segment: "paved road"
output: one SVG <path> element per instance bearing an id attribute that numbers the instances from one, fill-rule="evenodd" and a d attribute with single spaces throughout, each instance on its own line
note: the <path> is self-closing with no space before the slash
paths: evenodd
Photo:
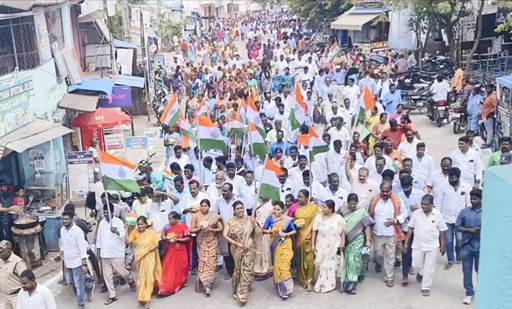
<path id="1" fill-rule="evenodd" d="M 271 280 L 255 283 L 247 308 L 281 309 L 284 304 L 299 309 L 304 309 L 316 306 L 327 308 L 364 308 L 395 309 L 427 309 L 436 308 L 440 309 L 471 308 L 472 306 L 462 305 L 461 301 L 464 296 L 464 291 L 462 287 L 462 273 L 460 265 L 455 265 L 450 271 L 444 271 L 441 266 L 446 262 L 444 257 L 439 259 L 431 297 L 423 297 L 420 292 L 420 286 L 413 281 L 405 288 L 397 285 L 393 288 L 386 288 L 380 276 L 371 269 L 367 279 L 358 289 L 358 294 L 354 296 L 333 292 L 326 294 L 308 293 L 298 286 L 291 298 L 284 303 L 277 296 Z M 176 295 L 163 299 L 154 300 L 153 308 L 167 308 L 171 307 L 193 309 L 206 308 L 238 308 L 237 303 L 232 299 L 230 282 L 223 280 L 224 274 L 221 270 L 211 297 L 207 298 L 200 294 L 195 293 L 193 288 L 194 276 L 189 279 L 190 285 Z M 441 128 L 436 127 L 424 116 L 414 116 L 413 119 L 436 162 L 451 152 L 456 146 L 457 136 L 453 135 L 450 126 L 446 125 Z M 71 290 L 51 283 L 50 288 L 55 292 L 59 308 L 74 308 L 74 300 Z M 120 300 L 108 307 L 114 309 L 136 308 L 136 295 L 130 293 L 126 287 L 118 288 Z M 96 291 L 93 303 L 87 307 L 102 307 L 106 296 Z"/>

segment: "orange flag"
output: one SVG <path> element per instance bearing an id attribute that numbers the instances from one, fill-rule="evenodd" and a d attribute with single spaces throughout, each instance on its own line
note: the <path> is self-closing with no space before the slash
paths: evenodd
<path id="1" fill-rule="evenodd" d="M 366 87 L 365 87 L 362 94 L 363 100 L 365 106 L 365 110 L 366 112 L 374 108 L 376 104 L 374 97 L 371 94 L 368 88 Z"/>

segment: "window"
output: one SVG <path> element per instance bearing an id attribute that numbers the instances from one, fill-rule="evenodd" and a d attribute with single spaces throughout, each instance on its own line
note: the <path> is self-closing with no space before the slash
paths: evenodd
<path id="1" fill-rule="evenodd" d="M 4 75 L 12 72 L 17 68 L 20 70 L 25 70 L 32 69 L 38 66 L 40 62 L 34 22 L 34 17 L 32 16 L 23 17 L 3 20 L 0 20 L 0 75 Z"/>

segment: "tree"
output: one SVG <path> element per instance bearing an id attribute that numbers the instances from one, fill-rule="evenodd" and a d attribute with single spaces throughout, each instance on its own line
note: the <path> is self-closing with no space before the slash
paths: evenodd
<path id="1" fill-rule="evenodd" d="M 304 19 L 309 26 L 314 27 L 320 27 L 325 26 L 347 10 L 353 5 L 353 1 L 349 0 L 318 0 L 314 1 L 306 0 L 286 0 L 291 12 L 296 15 Z"/>
<path id="2" fill-rule="evenodd" d="M 482 34 L 483 21 L 483 17 L 482 15 L 486 0 L 480 0 L 480 1 L 477 18 L 477 31 L 473 46 L 470 52 L 467 57 L 466 62 L 466 70 L 471 70 L 471 64 L 473 56 L 475 52 L 479 45 Z"/>
<path id="3" fill-rule="evenodd" d="M 512 35 L 512 23 L 508 21 L 510 20 L 508 17 L 507 19 L 500 24 L 499 24 L 495 30 L 498 33 L 511 33 Z M 498 7 L 507 8 L 512 8 L 512 0 L 499 0 L 501 1 L 497 1 L 497 3 Z"/>
<path id="4" fill-rule="evenodd" d="M 121 40 L 124 40 L 123 29 L 123 19 L 122 12 L 120 9 L 116 9 L 116 13 L 113 17 L 109 17 L 110 28 L 111 32 L 113 38 Z"/>
<path id="5" fill-rule="evenodd" d="M 173 48 L 173 37 L 176 36 L 180 39 L 182 38 L 184 27 L 183 21 L 179 21 L 177 22 L 170 19 L 165 14 L 161 13 L 158 18 L 157 27 L 157 31 L 156 29 L 157 34 L 160 39 L 161 45 L 162 47 Z"/>

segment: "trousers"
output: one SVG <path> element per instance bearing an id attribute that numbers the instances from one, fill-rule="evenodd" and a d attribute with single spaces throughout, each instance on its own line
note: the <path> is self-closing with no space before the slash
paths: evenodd
<path id="1" fill-rule="evenodd" d="M 412 265 L 415 269 L 419 275 L 424 276 L 421 284 L 421 290 L 430 290 L 432 286 L 433 279 L 437 260 L 439 248 L 435 248 L 437 249 L 430 250 L 412 249 Z"/>
<path id="2" fill-rule="evenodd" d="M 383 267 L 385 274 L 385 280 L 392 280 L 394 277 L 395 251 L 396 251 L 396 241 L 394 236 L 378 236 L 374 234 L 373 236 L 374 244 L 374 253 L 375 263 Z"/>
<path id="3" fill-rule="evenodd" d="M 102 258 L 102 267 L 104 279 L 105 284 L 109 293 L 109 297 L 112 298 L 116 297 L 116 293 L 114 283 L 114 270 L 118 274 L 128 282 L 130 282 L 133 280 L 130 274 L 125 267 L 125 258 Z"/>

